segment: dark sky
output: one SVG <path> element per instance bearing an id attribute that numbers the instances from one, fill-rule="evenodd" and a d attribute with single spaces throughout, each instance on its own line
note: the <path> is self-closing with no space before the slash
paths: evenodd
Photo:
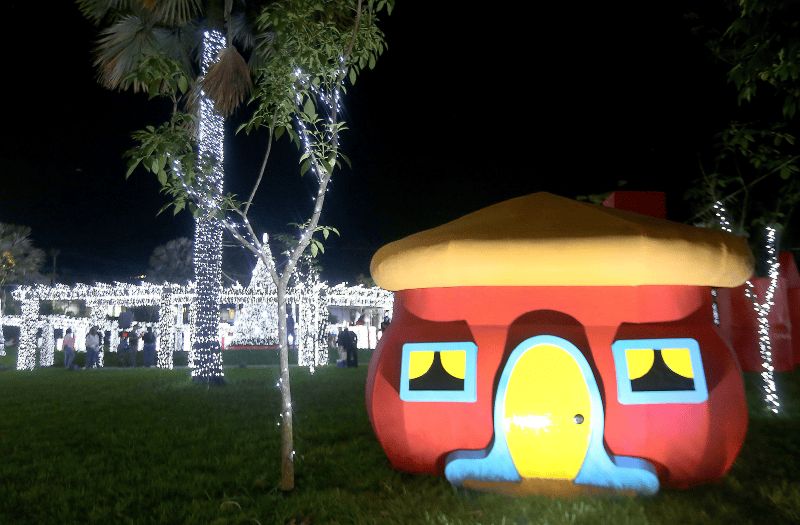
<path id="1" fill-rule="evenodd" d="M 681 221 L 690 217 L 681 195 L 698 173 L 695 152 L 711 146 L 713 133 L 725 126 L 725 108 L 735 106 L 733 91 L 681 16 L 687 9 L 675 3 L 565 4 L 563 8 L 516 9 L 514 2 L 468 10 L 462 2 L 398 2 L 394 13 L 383 24 L 389 47 L 373 71 L 366 71 L 343 100 L 349 129 L 343 136 L 343 149 L 354 165 L 334 174 L 321 223 L 338 228 L 342 237 L 330 239 L 322 259 L 323 277 L 334 283 L 368 272 L 371 255 L 384 244 L 495 203 L 541 190 L 569 197 L 614 190 L 619 179 L 629 181 L 624 189 L 668 191 L 668 218 Z M 131 146 L 130 133 L 149 124 L 160 124 L 166 116 L 147 97 L 109 92 L 97 85 L 90 52 L 97 30 L 82 18 L 72 2 L 59 2 L 42 14 L 37 3 L 11 4 L 11 20 L 42 19 L 35 37 L 8 48 L 4 77 L 6 127 L 13 136 L 3 142 L 0 221 L 30 225 L 36 246 L 60 249 L 58 268 L 65 282 L 123 279 L 146 272 L 150 253 L 157 245 L 194 232 L 188 213 L 155 215 L 167 201 L 153 175 L 138 170 L 126 182 L 123 152 Z M 288 231 L 287 222 L 305 222 L 311 210 L 311 188 L 299 176 L 296 149 L 285 138 L 280 141 L 251 214 L 253 225 L 271 232 Z M 256 176 L 266 144 L 264 136 L 234 135 L 232 125 L 226 143 L 226 190 L 245 195 Z M 244 271 L 255 263 L 238 248 L 228 248 L 224 264 L 233 272 Z"/>

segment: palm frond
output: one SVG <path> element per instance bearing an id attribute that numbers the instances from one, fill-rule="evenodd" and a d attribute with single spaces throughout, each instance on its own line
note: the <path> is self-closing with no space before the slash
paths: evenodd
<path id="1" fill-rule="evenodd" d="M 144 7 L 152 11 L 156 16 L 160 22 L 171 25 L 182 25 L 197 17 L 202 15 L 203 11 L 202 0 L 138 0 Z"/>
<path id="2" fill-rule="evenodd" d="M 234 46 L 228 46 L 220 54 L 219 60 L 209 69 L 202 82 L 202 89 L 210 99 L 214 101 L 216 110 L 223 116 L 228 116 L 247 98 L 253 87 L 250 71 L 246 63 Z"/>
<path id="3" fill-rule="evenodd" d="M 95 65 L 99 67 L 101 84 L 110 89 L 126 89 L 132 86 L 135 93 L 145 87 L 130 77 L 142 60 L 159 52 L 158 39 L 153 26 L 137 16 L 129 15 L 120 19 L 117 23 L 101 32 L 101 36 L 96 49 Z"/>
<path id="4" fill-rule="evenodd" d="M 117 12 L 123 12 L 129 9 L 134 0 L 77 0 L 78 7 L 83 16 L 93 21 L 97 25 L 110 14 Z"/>
<path id="5" fill-rule="evenodd" d="M 255 30 L 246 13 L 242 12 L 232 13 L 227 23 L 233 42 L 237 44 L 244 50 L 248 50 L 253 49 L 256 45 Z"/>
<path id="6" fill-rule="evenodd" d="M 188 114 L 195 115 L 200 115 L 201 102 L 203 95 L 201 78 L 199 78 L 190 84 L 189 90 L 183 98 L 184 106 L 183 111 Z M 195 124 L 191 129 L 193 136 L 198 136 L 199 132 L 199 119 L 195 119 Z"/>
<path id="7" fill-rule="evenodd" d="M 250 68 L 254 71 L 266 66 L 269 60 L 270 56 L 276 52 L 276 47 L 275 47 L 277 35 L 273 32 L 265 32 L 257 36 L 257 43 L 253 51 L 250 56 L 249 63 Z"/>
<path id="8" fill-rule="evenodd" d="M 156 36 L 158 47 L 165 57 L 169 58 L 185 66 L 188 70 L 192 70 L 197 59 L 196 51 L 201 49 L 203 34 L 199 26 L 194 22 L 189 22 L 181 26 L 158 28 L 153 31 Z"/>

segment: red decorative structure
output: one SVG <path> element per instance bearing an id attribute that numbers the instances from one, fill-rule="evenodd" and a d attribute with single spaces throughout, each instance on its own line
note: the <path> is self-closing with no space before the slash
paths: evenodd
<path id="1" fill-rule="evenodd" d="M 751 273 L 753 260 L 744 242 L 722 232 L 697 229 L 659 219 L 572 201 L 546 194 L 536 194 L 492 207 L 386 247 L 373 258 L 372 275 L 383 288 L 396 289 L 393 320 L 380 341 L 370 363 L 366 393 L 367 409 L 375 432 L 393 466 L 407 472 L 445 475 L 455 484 L 507 493 L 565 495 L 605 490 L 652 494 L 661 487 L 684 488 L 718 479 L 728 471 L 742 446 L 747 426 L 747 411 L 741 373 L 737 360 L 713 323 L 711 286 L 737 286 Z M 517 363 L 528 341 L 540 341 L 569 350 L 568 369 L 578 362 L 583 378 L 546 394 L 545 405 L 551 401 L 554 408 L 536 412 L 499 415 Z M 478 347 L 474 370 L 462 365 L 463 378 L 474 374 L 475 399 L 408 401 L 409 377 L 409 353 L 419 345 L 457 342 Z M 693 341 L 692 370 L 683 373 L 700 396 L 689 401 L 672 391 L 648 392 L 645 401 L 630 400 L 643 393 L 630 391 L 636 374 L 629 352 L 667 353 L 654 343 L 678 346 Z M 511 444 L 498 451 L 511 438 L 506 425 L 521 425 L 523 438 L 553 431 L 554 442 L 537 441 L 535 455 L 578 456 L 579 474 L 545 476 L 525 474 Z M 491 233 L 508 243 L 494 221 L 497 214 L 507 221 L 526 216 L 530 209 L 532 222 L 543 216 L 549 222 L 536 230 L 537 239 L 524 239 L 526 250 L 537 241 L 542 254 L 556 234 L 567 239 L 551 250 L 555 257 L 543 262 L 533 254 L 509 261 L 510 245 L 492 242 Z M 646 257 L 645 267 L 625 267 L 626 261 L 619 260 L 619 273 L 608 278 L 618 285 L 600 285 L 607 276 L 596 268 L 615 268 L 593 251 L 593 238 L 607 250 L 615 248 L 600 224 L 606 221 L 620 229 L 619 244 L 641 247 L 631 257 Z M 599 433 L 599 444 L 593 436 L 588 450 L 565 450 L 559 436 L 586 421 Z M 490 276 L 504 285 L 481 282 L 481 272 L 470 273 L 472 264 L 486 266 L 487 250 L 503 254 L 498 260 L 508 271 Z M 720 250 L 720 271 L 726 284 L 694 282 L 709 279 L 696 266 L 716 267 L 711 252 L 685 252 L 687 244 L 701 250 Z M 525 371 L 530 385 L 561 377 L 563 365 Z M 586 388 L 595 403 L 575 414 L 570 411 L 571 395 Z M 663 194 L 650 193 L 651 206 L 636 209 L 654 217 L 663 216 Z M 627 273 L 638 279 L 671 279 L 677 284 L 624 284 Z M 518 287 L 504 284 L 515 271 L 528 275 Z M 475 248 L 471 264 L 465 264 L 459 251 L 464 246 Z M 476 235 L 462 234 L 462 224 L 478 224 Z M 469 275 L 462 285 L 452 284 L 452 272 Z M 590 233 L 566 231 L 565 223 L 573 229 L 585 223 Z M 412 276 L 408 288 L 403 284 L 404 269 Z M 445 286 L 418 285 L 414 283 L 434 283 L 444 278 Z M 531 284 L 546 274 L 547 286 Z M 533 342 L 527 353 L 546 345 Z M 586 284 L 586 272 L 599 284 Z M 581 284 L 570 285 L 570 271 Z M 646 270 L 667 263 L 664 271 Z M 510 452 L 513 459 L 497 467 Z M 424 267 L 430 257 L 432 276 Z M 642 245 L 630 240 L 647 239 Z"/>

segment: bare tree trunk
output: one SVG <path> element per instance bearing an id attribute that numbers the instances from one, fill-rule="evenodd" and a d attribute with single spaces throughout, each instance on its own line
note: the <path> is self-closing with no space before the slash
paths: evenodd
<path id="1" fill-rule="evenodd" d="M 288 344 L 285 308 L 287 283 L 281 278 L 277 283 L 277 299 L 279 334 L 279 345 L 281 408 L 281 479 L 279 485 L 279 491 L 290 491 L 294 489 L 294 466 L 292 402 L 288 357 Z"/>

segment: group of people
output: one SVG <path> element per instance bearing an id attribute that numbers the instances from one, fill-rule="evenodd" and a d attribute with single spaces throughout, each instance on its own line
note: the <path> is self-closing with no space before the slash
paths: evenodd
<path id="1" fill-rule="evenodd" d="M 140 328 L 137 324 L 130 332 L 123 332 L 123 336 L 120 341 L 119 352 L 126 356 L 126 365 L 129 367 L 136 367 L 137 355 L 139 344 L 139 334 Z M 147 330 L 141 335 L 143 356 L 143 366 L 150 367 L 155 365 L 156 337 L 152 330 L 152 327 L 147 327 Z"/>
<path id="2" fill-rule="evenodd" d="M 99 360 L 100 348 L 102 340 L 99 332 L 96 326 L 92 326 L 86 336 L 86 363 L 85 368 L 99 367 Z M 63 340 L 62 346 L 65 356 L 65 368 L 72 368 L 75 357 L 75 337 L 71 328 L 67 328 Z"/>
<path id="3" fill-rule="evenodd" d="M 348 328 L 351 326 L 348 323 L 341 332 L 339 332 L 337 339 L 337 344 L 339 348 L 340 358 L 339 362 L 346 363 L 342 366 L 349 367 L 358 367 L 358 342 L 356 334 Z M 386 330 L 390 323 L 389 314 L 385 315 L 380 327 L 382 332 Z"/>
<path id="4" fill-rule="evenodd" d="M 338 335 L 337 344 L 341 350 L 340 351 L 340 359 L 345 356 L 346 367 L 358 367 L 357 341 L 357 337 L 355 333 L 349 330 L 349 325 L 346 325 L 342 331 Z"/>
<path id="5" fill-rule="evenodd" d="M 85 344 L 86 350 L 86 369 L 99 367 L 99 358 L 102 338 L 96 326 L 92 326 L 86 336 Z M 132 367 L 136 367 L 136 356 L 139 336 L 137 332 L 138 326 L 128 333 L 123 333 L 119 350 L 127 358 L 123 364 Z M 145 367 L 155 366 L 156 337 L 149 326 L 142 336 L 143 346 L 143 363 Z M 62 348 L 65 355 L 65 368 L 72 368 L 75 356 L 75 337 L 71 328 L 67 328 L 63 341 Z"/>

